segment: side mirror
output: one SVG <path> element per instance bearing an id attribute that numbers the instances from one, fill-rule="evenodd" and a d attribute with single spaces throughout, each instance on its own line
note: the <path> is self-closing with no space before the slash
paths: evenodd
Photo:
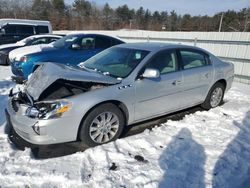
<path id="1" fill-rule="evenodd" d="M 75 50 L 81 49 L 80 45 L 78 44 L 72 44 L 71 47 L 73 49 L 77 49 Z"/>
<path id="2" fill-rule="evenodd" d="M 143 78 L 159 78 L 160 76 L 160 74 L 159 70 L 150 68 L 147 68 L 142 75 Z"/>

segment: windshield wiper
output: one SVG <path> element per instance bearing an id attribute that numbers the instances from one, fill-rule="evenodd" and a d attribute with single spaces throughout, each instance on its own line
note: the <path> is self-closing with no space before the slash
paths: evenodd
<path id="1" fill-rule="evenodd" d="M 88 67 L 84 66 L 84 64 L 79 64 L 78 67 L 79 67 L 86 70 L 91 71 L 93 71 L 99 73 L 103 75 L 108 76 L 115 78 L 119 78 L 116 76 L 111 74 L 107 71 L 105 71 L 105 72 L 100 70 L 96 68 Z"/>

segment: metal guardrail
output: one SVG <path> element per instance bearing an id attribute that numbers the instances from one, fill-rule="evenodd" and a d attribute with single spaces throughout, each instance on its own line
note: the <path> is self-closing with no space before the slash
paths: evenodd
<path id="1" fill-rule="evenodd" d="M 122 36 L 118 35 L 119 38 L 123 39 L 127 39 L 127 40 L 131 39 L 136 40 L 144 40 L 151 41 L 149 40 L 164 41 L 182 42 L 193 42 L 194 44 L 197 43 L 205 43 L 222 44 L 226 44 L 243 45 L 250 45 L 250 41 L 238 41 L 220 40 L 213 40 L 196 39 L 198 38 L 193 39 L 177 38 L 171 38 L 149 37 L 136 37 L 132 36 L 126 37 L 128 36 Z"/>
<path id="2" fill-rule="evenodd" d="M 227 61 L 240 62 L 245 62 L 243 63 L 247 62 L 245 63 L 250 63 L 250 59 L 236 58 L 226 57 L 216 56 L 219 58 Z"/>

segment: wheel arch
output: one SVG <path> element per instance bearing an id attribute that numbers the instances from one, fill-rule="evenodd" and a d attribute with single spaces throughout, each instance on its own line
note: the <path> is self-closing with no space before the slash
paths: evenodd
<path id="1" fill-rule="evenodd" d="M 223 85 L 225 88 L 226 90 L 227 84 L 227 83 L 225 79 L 220 79 L 216 81 L 213 85 L 217 84 L 215 83 L 219 83 L 223 84 Z"/>
<path id="2" fill-rule="evenodd" d="M 205 97 L 204 102 L 205 100 L 208 95 L 210 91 L 213 87 L 215 84 L 219 83 L 223 84 L 225 90 L 226 90 L 227 84 L 226 80 L 224 79 L 219 79 L 211 85 L 206 94 Z"/>
<path id="3" fill-rule="evenodd" d="M 116 105 L 121 111 L 124 116 L 125 120 L 125 125 L 127 125 L 129 117 L 129 113 L 128 109 L 124 103 L 120 101 L 116 100 L 106 100 L 108 101 L 104 101 L 97 104 L 90 108 L 85 114 L 82 118 L 80 123 L 78 127 L 77 136 L 77 140 L 79 140 L 79 136 L 81 128 L 83 122 L 90 112 L 99 106 L 103 104 L 111 103 L 112 104 Z"/>

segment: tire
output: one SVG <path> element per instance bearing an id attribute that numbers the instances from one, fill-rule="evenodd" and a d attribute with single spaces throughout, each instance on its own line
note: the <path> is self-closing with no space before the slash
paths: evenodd
<path id="1" fill-rule="evenodd" d="M 113 141 L 117 139 L 121 134 L 123 130 L 125 123 L 125 119 L 123 114 L 121 110 L 115 105 L 111 103 L 105 103 L 107 104 L 102 104 L 93 109 L 84 119 L 81 124 L 81 127 L 79 133 L 79 137 L 81 141 L 82 142 L 90 147 L 99 145 Z M 106 121 L 101 121 L 104 119 Z"/>
<path id="2" fill-rule="evenodd" d="M 214 84 L 210 90 L 204 102 L 201 106 L 203 108 L 207 110 L 212 109 L 210 108 L 214 108 L 222 104 L 223 102 L 224 94 L 225 90 L 225 86 L 222 83 L 218 82 Z M 215 96 L 217 93 L 217 99 L 216 101 L 216 96 Z"/>

